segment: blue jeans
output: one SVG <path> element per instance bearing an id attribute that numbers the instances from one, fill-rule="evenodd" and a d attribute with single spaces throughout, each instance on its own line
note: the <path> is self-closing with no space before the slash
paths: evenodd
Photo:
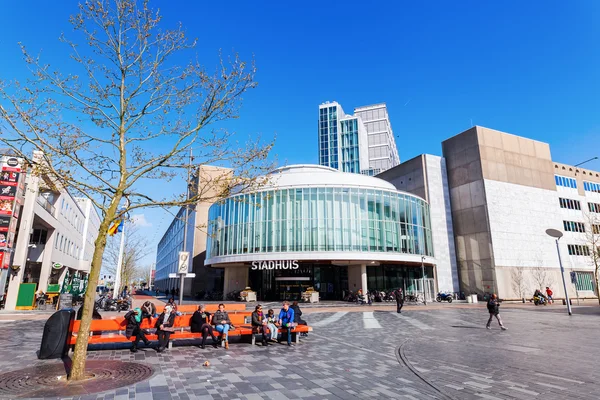
<path id="1" fill-rule="evenodd" d="M 292 326 L 288 326 L 287 328 L 286 326 L 287 332 L 287 341 L 288 345 L 291 344 L 292 340 L 292 331 L 293 327 Z"/>
<path id="2" fill-rule="evenodd" d="M 222 325 L 216 325 L 216 330 L 224 335 L 221 335 L 226 342 L 228 339 L 228 332 L 230 328 L 230 325 L 228 324 L 224 324 Z"/>

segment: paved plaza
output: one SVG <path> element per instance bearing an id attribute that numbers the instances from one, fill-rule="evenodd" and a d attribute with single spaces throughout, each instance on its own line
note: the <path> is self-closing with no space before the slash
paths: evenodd
<path id="1" fill-rule="evenodd" d="M 315 330 L 296 347 L 275 344 L 266 348 L 233 341 L 230 350 L 208 348 L 204 351 L 194 346 L 178 346 L 162 354 L 143 348 L 135 355 L 126 348 L 90 351 L 88 359 L 134 361 L 152 366 L 156 370 L 151 379 L 132 386 L 80 398 L 87 399 L 353 399 L 380 398 L 419 399 L 598 399 L 600 372 L 595 362 L 600 356 L 600 348 L 597 344 L 600 309 L 596 307 L 575 307 L 573 316 L 568 318 L 563 306 L 555 305 L 543 308 L 530 306 L 504 307 L 501 314 L 509 331 L 501 331 L 496 323 L 490 331 L 485 329 L 487 315 L 484 305 L 472 306 L 449 305 L 431 310 L 423 307 L 408 310 L 399 315 L 388 311 L 367 311 L 363 308 L 344 307 L 337 311 L 318 312 L 315 308 L 304 314 Z M 58 364 L 59 360 L 37 360 L 35 352 L 39 347 L 44 320 L 15 320 L 0 321 L 0 343 L 3 349 L 0 365 L 0 373 L 35 365 Z M 208 367 L 201 366 L 206 359 L 212 364 Z"/>

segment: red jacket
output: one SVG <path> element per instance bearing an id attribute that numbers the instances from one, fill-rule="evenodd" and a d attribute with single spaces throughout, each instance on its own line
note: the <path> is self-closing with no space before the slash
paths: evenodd
<path id="1" fill-rule="evenodd" d="M 552 290 L 550 289 L 546 289 L 546 292 L 547 296 L 552 296 L 553 294 Z"/>

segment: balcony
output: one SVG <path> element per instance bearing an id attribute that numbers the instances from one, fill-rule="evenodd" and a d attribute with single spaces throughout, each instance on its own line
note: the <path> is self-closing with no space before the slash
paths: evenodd
<path id="1" fill-rule="evenodd" d="M 55 207 L 45 198 L 39 195 L 36 199 L 37 203 L 44 208 L 47 212 L 53 216 L 55 216 Z"/>

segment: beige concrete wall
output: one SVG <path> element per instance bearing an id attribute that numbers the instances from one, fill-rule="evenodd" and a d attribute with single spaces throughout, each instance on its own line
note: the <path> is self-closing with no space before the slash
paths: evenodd
<path id="1" fill-rule="evenodd" d="M 549 144 L 490 129 L 477 126 L 477 135 L 481 160 L 483 178 L 493 180 L 551 190 L 555 190 L 555 184 Z"/>
<path id="2" fill-rule="evenodd" d="M 482 171 L 477 126 L 443 142 L 442 146 L 448 173 L 448 182 L 451 200 L 452 215 L 459 275 L 460 287 L 466 294 L 491 292 L 495 290 L 495 282 L 492 249 Z"/>
<path id="3" fill-rule="evenodd" d="M 232 291 L 237 290 L 242 290 L 248 285 L 249 267 L 224 267 L 224 290 L 223 292 L 224 300 L 226 295 Z"/>
<path id="4" fill-rule="evenodd" d="M 391 183 L 399 190 L 408 192 L 414 194 L 423 198 L 427 201 L 429 201 L 426 185 L 426 170 L 425 166 L 424 155 L 420 155 L 410 160 L 406 161 L 395 167 L 378 174 L 377 177 L 385 180 Z"/>
<path id="5" fill-rule="evenodd" d="M 195 207 L 195 224 L 193 258 L 193 270 L 196 275 L 194 279 L 190 281 L 189 291 L 193 294 L 202 290 L 213 291 L 221 291 L 221 287 L 214 287 L 222 281 L 223 272 L 221 269 L 217 269 L 204 266 L 204 262 L 206 258 L 207 229 L 209 208 L 218 200 L 223 191 L 224 187 L 229 186 L 232 173 L 231 169 L 211 166 L 199 166 L 198 173 L 197 186 L 192 189 L 199 195 L 200 200 Z"/>

